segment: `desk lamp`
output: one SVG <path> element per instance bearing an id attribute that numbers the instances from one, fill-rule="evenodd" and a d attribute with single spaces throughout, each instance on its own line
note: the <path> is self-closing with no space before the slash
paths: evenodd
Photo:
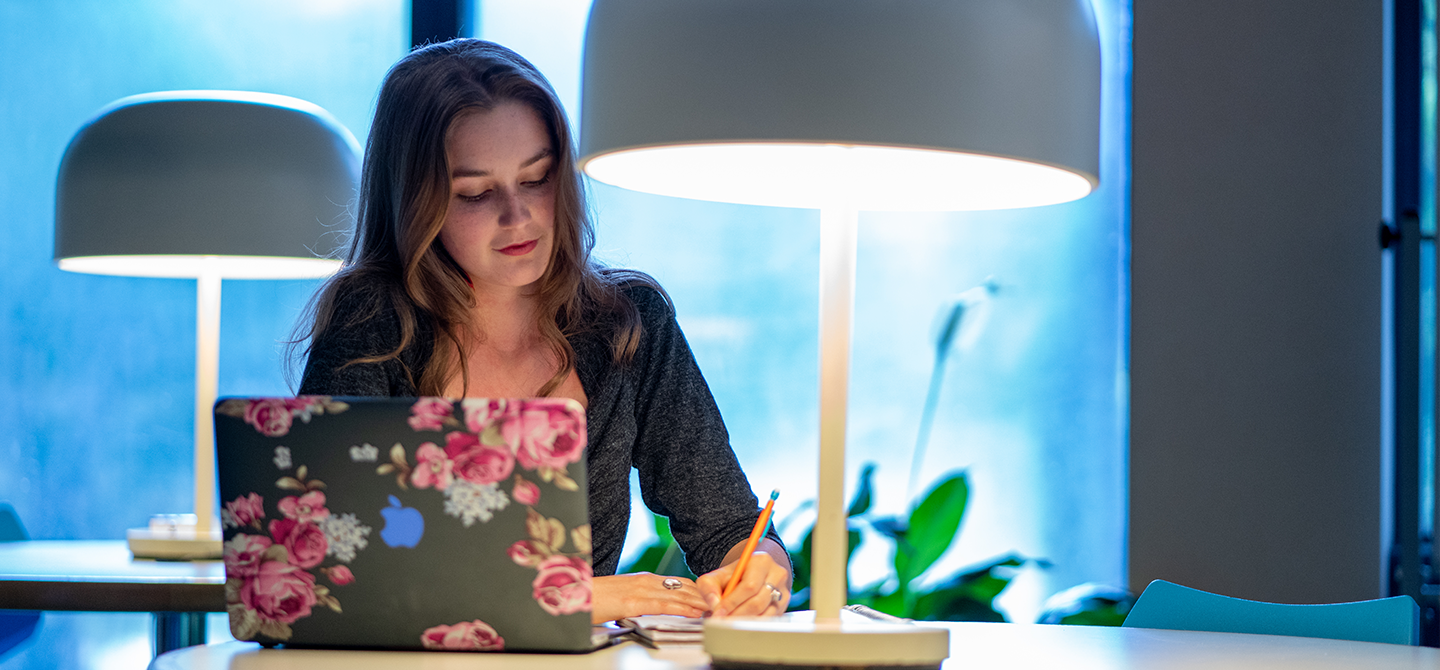
<path id="1" fill-rule="evenodd" d="M 292 97 L 259 93 L 223 91 L 174 91 L 131 96 L 112 103 L 80 129 L 67 148 L 60 167 L 56 197 L 55 260 L 61 270 L 95 274 L 197 279 L 196 374 L 194 446 L 194 515 L 159 515 L 148 528 L 127 531 L 131 551 L 138 557 L 203 558 L 221 555 L 221 530 L 214 520 L 215 473 L 212 409 L 217 393 L 221 279 L 321 278 L 337 270 L 341 262 L 316 254 L 324 236 L 349 230 L 346 205 L 353 200 L 359 177 L 359 145 L 351 133 L 321 107 Z"/>
<path id="2" fill-rule="evenodd" d="M 811 593 L 815 620 L 714 620 L 707 623 L 705 645 L 717 665 L 936 666 L 949 655 L 946 631 L 919 626 L 842 623 L 838 615 L 846 596 L 846 532 L 843 502 L 845 427 L 858 210 L 960 211 L 1040 206 L 1080 199 L 1098 186 L 1100 57 L 1095 16 L 1088 0 L 595 0 L 585 40 L 580 149 L 582 169 L 597 181 L 648 193 L 724 202 L 820 209 L 820 433 L 818 505 L 813 547 Z"/>

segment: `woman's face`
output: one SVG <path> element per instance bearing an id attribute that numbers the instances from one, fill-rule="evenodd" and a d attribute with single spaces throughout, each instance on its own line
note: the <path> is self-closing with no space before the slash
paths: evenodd
<path id="1" fill-rule="evenodd" d="M 478 110 L 460 115 L 452 124 L 446 137 L 446 153 L 450 169 L 450 204 L 439 236 L 443 246 L 467 273 L 476 290 L 528 287 L 538 281 L 546 270 L 554 242 L 554 214 L 555 190 L 551 172 L 556 160 L 545 125 L 529 106 L 507 101 L 490 110 Z"/>

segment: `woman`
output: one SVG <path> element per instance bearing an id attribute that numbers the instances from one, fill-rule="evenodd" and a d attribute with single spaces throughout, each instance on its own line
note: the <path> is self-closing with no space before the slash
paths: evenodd
<path id="1" fill-rule="evenodd" d="M 638 272 L 604 269 L 589 258 L 593 237 L 566 117 L 551 87 L 531 64 L 502 46 L 480 40 L 462 39 L 417 49 L 391 68 L 382 87 L 365 155 L 357 228 L 346 266 L 317 295 L 301 394 L 478 397 L 568 396 L 586 406 L 589 442 L 587 462 L 594 552 L 593 619 L 598 622 L 645 614 L 769 615 L 783 612 L 789 600 L 790 564 L 774 533 L 764 539 L 736 589 L 724 600 L 720 595 L 758 515 L 757 501 L 733 455 L 717 408 L 676 323 L 668 298 L 653 279 Z M 669 519 L 697 581 L 665 579 L 651 574 L 614 575 L 629 519 L 629 468 L 638 469 L 645 503 Z"/>

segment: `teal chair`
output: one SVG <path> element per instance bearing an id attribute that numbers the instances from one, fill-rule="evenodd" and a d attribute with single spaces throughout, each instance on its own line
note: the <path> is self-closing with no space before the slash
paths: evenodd
<path id="1" fill-rule="evenodd" d="M 1418 605 L 1407 595 L 1367 601 L 1331 604 L 1281 604 L 1244 600 L 1197 590 L 1161 580 L 1150 582 L 1123 622 L 1122 627 L 1298 636 L 1410 645 L 1418 645 Z"/>
<path id="2" fill-rule="evenodd" d="M 40 621 L 41 613 L 34 611 L 10 610 L 0 610 L 0 659 L 4 658 L 7 653 L 33 635 Z M 0 542 L 23 541 L 28 539 L 28 535 L 13 508 L 8 504 L 0 502 Z"/>

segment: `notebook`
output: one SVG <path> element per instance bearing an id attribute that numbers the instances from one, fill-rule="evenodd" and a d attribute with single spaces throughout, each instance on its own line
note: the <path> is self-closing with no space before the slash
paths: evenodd
<path id="1" fill-rule="evenodd" d="M 690 646 L 698 646 L 703 643 L 704 619 L 671 615 L 647 615 L 623 619 L 618 623 L 628 628 L 637 639 L 651 647 Z"/>
<path id="2" fill-rule="evenodd" d="M 587 651 L 594 646 L 590 621 L 592 568 L 585 465 L 585 415 L 579 403 L 569 399 L 396 399 L 307 396 L 295 398 L 222 398 L 214 409 L 228 613 L 233 636 L 269 645 L 486 651 Z"/>

